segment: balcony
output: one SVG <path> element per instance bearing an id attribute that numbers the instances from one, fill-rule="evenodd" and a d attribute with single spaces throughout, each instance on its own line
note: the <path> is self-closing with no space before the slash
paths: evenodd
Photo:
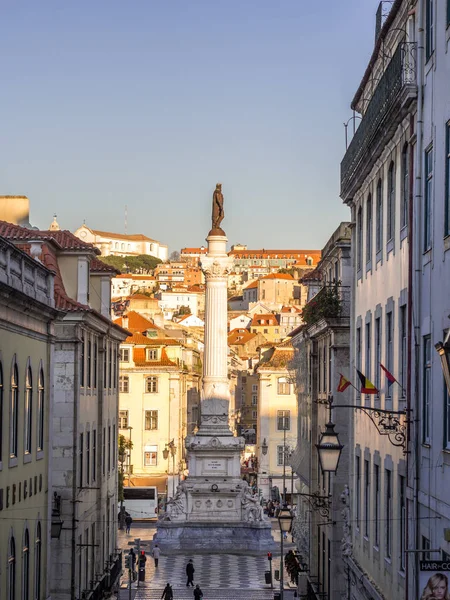
<path id="1" fill-rule="evenodd" d="M 398 46 L 391 59 L 377 86 L 359 126 L 347 150 L 341 163 L 341 198 L 346 202 L 352 198 L 381 154 L 385 146 L 406 114 L 411 104 L 417 97 L 416 70 L 416 43 L 408 42 L 402 42 Z"/>
<path id="2" fill-rule="evenodd" d="M 305 305 L 302 311 L 302 316 L 304 323 L 308 326 L 313 325 L 322 319 L 331 319 L 348 318 L 350 315 L 350 286 L 341 286 L 337 284 L 330 284 L 322 287 L 318 293 Z"/>

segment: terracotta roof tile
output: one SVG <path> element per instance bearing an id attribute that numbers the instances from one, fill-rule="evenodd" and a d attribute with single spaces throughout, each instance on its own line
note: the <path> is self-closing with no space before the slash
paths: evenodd
<path id="1" fill-rule="evenodd" d="M 249 289 L 254 289 L 258 287 L 258 281 L 256 280 L 254 281 L 253 281 L 244 288 L 244 289 L 248 290 Z"/>
<path id="2" fill-rule="evenodd" d="M 29 229 L 0 220 L 0 236 L 4 237 L 12 241 L 41 239 L 48 241 L 52 241 L 61 249 L 67 251 L 74 251 L 87 250 L 98 255 L 102 253 L 94 246 L 81 240 L 69 231 L 65 230 L 51 231 L 45 230 Z"/>
<path id="3" fill-rule="evenodd" d="M 295 281 L 295 280 L 290 274 L 286 273 L 271 273 L 267 275 L 266 275 L 260 278 L 265 280 L 268 279 L 282 279 L 286 280 Z"/>
<path id="4" fill-rule="evenodd" d="M 293 306 L 283 306 L 281 310 L 281 313 L 300 313 L 302 312 L 300 308 L 292 305 Z"/>
<path id="5" fill-rule="evenodd" d="M 90 271 L 95 273 L 100 272 L 110 273 L 119 275 L 121 271 L 112 266 L 96 258 L 90 260 Z"/>
<path id="6" fill-rule="evenodd" d="M 182 342 L 173 338 L 151 338 L 144 335 L 138 332 L 134 332 L 133 335 L 128 337 L 123 343 L 127 344 L 131 344 L 151 346 L 171 346 L 182 345 Z"/>
<path id="7" fill-rule="evenodd" d="M 291 344 L 291 347 L 287 347 L 281 348 L 277 347 L 274 351 L 269 360 L 265 361 L 264 360 L 259 364 L 258 369 L 262 369 L 269 368 L 274 369 L 285 370 L 288 368 L 289 364 L 293 357 L 294 349 Z"/>
<path id="8" fill-rule="evenodd" d="M 152 239 L 142 234 L 130 234 L 132 235 L 114 233 L 91 229 L 92 233 L 101 237 L 105 237 L 117 239 L 124 239 L 132 241 L 145 241 L 156 242 Z"/>
<path id="9" fill-rule="evenodd" d="M 161 354 L 158 360 L 146 360 L 146 348 L 134 348 L 133 353 L 133 359 L 136 366 L 157 367 L 178 367 L 177 363 L 169 359 L 167 355 L 166 350 L 162 347 Z"/>
<path id="10" fill-rule="evenodd" d="M 278 321 L 275 315 L 271 314 L 255 314 L 252 319 L 251 326 L 278 326 Z"/>
<path id="11" fill-rule="evenodd" d="M 228 345 L 244 345 L 256 337 L 256 334 L 251 333 L 246 330 L 234 329 L 228 336 Z"/>

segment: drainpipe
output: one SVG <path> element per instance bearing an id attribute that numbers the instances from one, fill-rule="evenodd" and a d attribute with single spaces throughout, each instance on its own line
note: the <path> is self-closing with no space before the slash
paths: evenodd
<path id="1" fill-rule="evenodd" d="M 71 591 L 71 600 L 76 600 L 76 585 L 75 581 L 76 559 L 76 533 L 77 521 L 76 517 L 77 503 L 76 495 L 77 489 L 77 440 L 78 434 L 77 430 L 78 418 L 78 406 L 80 394 L 79 367 L 80 359 L 81 327 L 77 326 L 76 329 L 75 341 L 74 382 L 73 410 L 74 425 L 73 426 L 73 454 L 72 501 L 72 524 L 71 547 L 71 581 L 70 585 Z"/>
<path id="2" fill-rule="evenodd" d="M 417 56 L 417 86 L 418 90 L 417 105 L 417 118 L 416 153 L 415 160 L 416 164 L 414 213 L 413 220 L 415 236 L 416 241 L 413 250 L 413 267 L 414 273 L 412 302 L 415 320 L 413 327 L 415 341 L 414 356 L 414 394 L 415 398 L 414 407 L 414 460 L 415 466 L 413 496 L 414 500 L 415 535 L 414 549 L 418 548 L 420 536 L 419 523 L 419 511 L 418 494 L 420 475 L 420 446 L 418 438 L 420 434 L 420 423 L 419 419 L 420 411 L 418 378 L 420 359 L 421 290 L 421 227 L 422 187 L 423 106 L 423 75 L 424 53 L 424 0 L 419 0 L 417 7 L 417 27 L 418 33 Z M 417 596 L 418 586 L 419 553 L 414 553 L 415 567 L 414 595 Z"/>

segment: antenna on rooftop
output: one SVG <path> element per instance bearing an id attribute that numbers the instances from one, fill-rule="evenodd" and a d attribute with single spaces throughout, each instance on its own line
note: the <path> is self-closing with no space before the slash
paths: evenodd
<path id="1" fill-rule="evenodd" d="M 127 209 L 127 205 L 125 205 L 125 234 L 127 234 L 127 215 L 128 217 Z"/>

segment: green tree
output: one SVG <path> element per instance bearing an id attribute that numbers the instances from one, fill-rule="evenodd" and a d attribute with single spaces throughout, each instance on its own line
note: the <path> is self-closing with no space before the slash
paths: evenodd
<path id="1" fill-rule="evenodd" d="M 138 256 L 104 256 L 98 257 L 101 261 L 117 269 L 122 273 L 129 272 L 134 274 L 143 272 L 147 274 L 153 271 L 158 264 L 163 263 L 160 259 L 150 255 L 140 255 Z"/>

